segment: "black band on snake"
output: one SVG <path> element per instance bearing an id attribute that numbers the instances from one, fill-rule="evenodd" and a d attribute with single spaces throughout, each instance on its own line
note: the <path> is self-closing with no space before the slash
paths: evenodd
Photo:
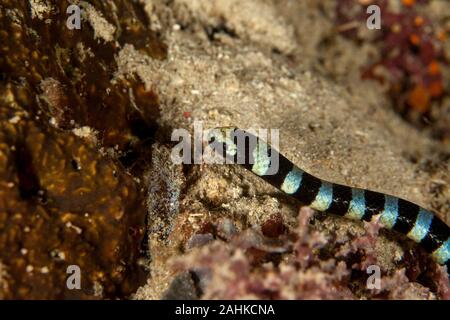
<path id="1" fill-rule="evenodd" d="M 316 210 L 330 213 L 352 219 L 369 221 L 375 215 L 380 215 L 380 221 L 387 229 L 391 229 L 401 233 L 418 243 L 430 254 L 435 261 L 442 265 L 447 265 L 447 272 L 450 271 L 449 260 L 450 252 L 449 227 L 433 213 L 409 201 L 393 196 L 381 193 L 333 183 L 320 179 L 306 172 L 299 168 L 269 145 L 252 134 L 237 128 L 224 127 L 213 130 L 209 140 L 209 145 L 227 159 L 240 164 L 283 192 L 297 199 L 303 204 Z"/>

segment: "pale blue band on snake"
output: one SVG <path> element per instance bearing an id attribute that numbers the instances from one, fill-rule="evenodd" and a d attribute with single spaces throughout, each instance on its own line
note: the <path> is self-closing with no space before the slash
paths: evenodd
<path id="1" fill-rule="evenodd" d="M 313 176 L 299 168 L 273 148 L 252 134 L 237 128 L 227 128 L 216 129 L 209 142 L 214 149 L 221 150 L 223 156 L 234 160 L 283 192 L 299 200 L 303 205 L 307 205 L 316 210 L 330 213 L 352 219 L 369 221 L 375 215 L 380 215 L 380 221 L 386 228 L 400 232 L 421 245 L 439 264 L 446 265 L 449 272 L 450 243 L 449 238 L 449 227 L 433 213 L 409 201 L 393 196 L 381 193 L 328 182 Z M 272 165 L 272 159 L 277 159 L 277 171 L 270 170 Z M 238 141 L 247 141 L 243 146 L 239 145 Z"/>

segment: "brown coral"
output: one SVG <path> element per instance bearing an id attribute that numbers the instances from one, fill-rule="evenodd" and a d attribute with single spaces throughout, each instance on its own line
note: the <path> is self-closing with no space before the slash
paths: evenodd
<path id="1" fill-rule="evenodd" d="M 129 176 L 123 173 L 119 167 L 108 160 L 97 156 L 95 151 L 84 144 L 82 140 L 69 133 L 63 133 L 51 128 L 42 129 L 26 117 L 12 123 L 5 112 L 11 110 L 2 102 L 0 140 L 0 175 L 2 179 L 0 185 L 0 258 L 8 275 L 6 289 L 2 294 L 7 298 L 49 298 L 88 297 L 94 295 L 94 287 L 101 288 L 103 296 L 120 296 L 130 294 L 137 284 L 138 270 L 136 262 L 143 233 L 143 219 L 145 212 L 137 186 Z M 70 265 L 79 265 L 82 275 L 82 290 L 71 291 L 66 286 L 66 268 Z M 135 228 L 138 233 L 130 233 Z"/>
<path id="2" fill-rule="evenodd" d="M 0 210 L 0 260 L 1 266 L 0 295 L 6 298 L 63 298 L 124 297 L 132 293 L 140 283 L 141 272 L 137 265 L 143 238 L 146 211 L 141 187 L 124 169 L 134 173 L 141 172 L 146 160 L 150 157 L 149 145 L 155 132 L 158 113 L 158 101 L 154 92 L 146 90 L 137 79 L 113 79 L 117 68 L 115 56 L 124 44 L 131 43 L 138 49 L 155 58 L 165 58 L 165 47 L 152 32 L 142 6 L 126 1 L 79 3 L 89 14 L 84 15 L 82 30 L 69 30 L 66 26 L 66 8 L 72 1 L 18 2 L 6 0 L 0 6 Z M 66 267 L 77 264 L 81 269 L 82 290 L 69 290 L 66 286 Z M 108 36 L 98 28 L 110 26 Z"/>

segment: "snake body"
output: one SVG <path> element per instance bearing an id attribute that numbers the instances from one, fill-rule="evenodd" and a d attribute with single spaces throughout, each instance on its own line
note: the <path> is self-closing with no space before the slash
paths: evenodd
<path id="1" fill-rule="evenodd" d="M 442 265 L 447 265 L 447 271 L 450 272 L 449 260 L 450 252 L 449 227 L 433 213 L 409 201 L 390 195 L 363 189 L 351 187 L 326 181 L 316 177 L 301 169 L 295 165 L 271 146 L 254 135 L 238 128 L 225 127 L 213 130 L 208 143 L 217 151 L 221 150 L 222 156 L 237 163 L 239 159 L 246 159 L 240 164 L 278 189 L 300 201 L 304 205 L 308 206 L 316 210 L 326 212 L 351 219 L 370 221 L 374 215 L 380 214 L 380 220 L 385 228 L 394 230 L 403 234 L 422 246 L 432 257 L 435 261 Z M 277 170 L 273 173 L 271 159 L 278 159 Z M 242 146 L 238 145 L 238 140 L 247 142 Z"/>

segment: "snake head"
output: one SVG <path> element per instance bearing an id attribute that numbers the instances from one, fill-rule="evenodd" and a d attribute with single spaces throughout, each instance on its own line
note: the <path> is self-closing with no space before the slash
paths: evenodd
<path id="1" fill-rule="evenodd" d="M 207 137 L 209 145 L 213 147 L 217 150 L 225 150 L 228 156 L 234 156 L 237 151 L 237 146 L 236 146 L 234 134 L 237 128 L 232 126 L 225 127 L 219 127 L 209 130 Z M 216 147 L 222 147 L 221 148 Z"/>

